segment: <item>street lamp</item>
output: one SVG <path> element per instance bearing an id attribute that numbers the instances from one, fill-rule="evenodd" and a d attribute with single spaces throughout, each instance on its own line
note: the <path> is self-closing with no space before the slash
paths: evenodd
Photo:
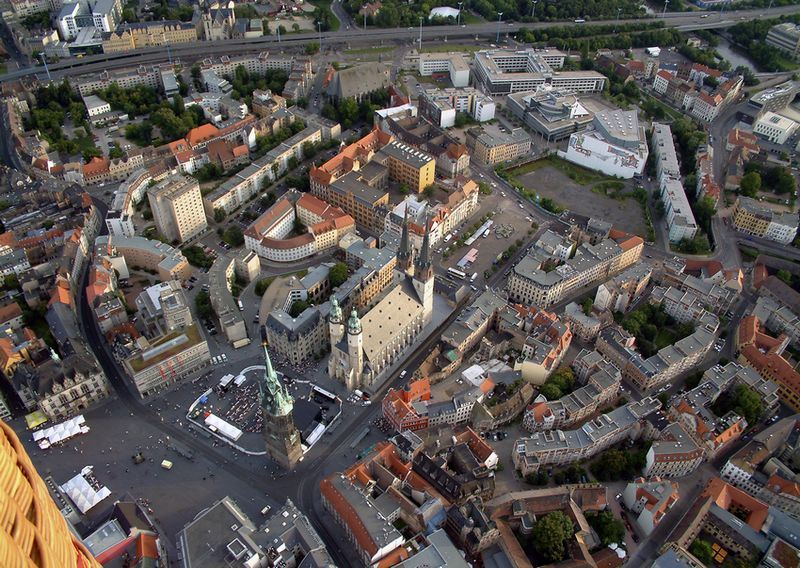
<path id="1" fill-rule="evenodd" d="M 616 34 L 617 28 L 619 22 L 620 14 L 622 9 L 620 6 L 617 11 L 617 16 L 613 32 L 611 33 Z"/>
<path id="2" fill-rule="evenodd" d="M 419 40 L 419 50 L 421 54 L 422 38 L 423 22 L 424 18 L 425 17 L 421 16 L 418 18 L 420 19 Z"/>
<path id="3" fill-rule="evenodd" d="M 665 18 L 665 16 L 667 8 L 669 1 L 670 0 L 665 0 L 664 7 L 664 9 L 662 13 L 662 18 Z"/>
<path id="4" fill-rule="evenodd" d="M 498 23 L 497 27 L 496 44 L 499 44 L 500 27 L 502 18 L 503 12 L 498 12 Z"/>
<path id="5" fill-rule="evenodd" d="M 457 16 L 457 25 L 461 26 L 460 25 L 460 15 L 463 2 L 460 2 L 458 3 L 459 9 Z"/>
<path id="6" fill-rule="evenodd" d="M 538 0 L 533 0 L 532 3 L 533 6 L 532 11 L 531 18 L 534 19 L 535 17 L 535 10 Z"/>
<path id="7" fill-rule="evenodd" d="M 319 40 L 320 52 L 322 49 L 322 45 L 321 26 L 321 21 L 317 21 L 318 28 Z"/>
<path id="8" fill-rule="evenodd" d="M 278 25 L 276 27 L 277 38 L 277 42 L 279 43 L 281 42 L 280 27 L 282 26 Z M 278 22 L 277 17 L 275 21 L 277 25 Z"/>

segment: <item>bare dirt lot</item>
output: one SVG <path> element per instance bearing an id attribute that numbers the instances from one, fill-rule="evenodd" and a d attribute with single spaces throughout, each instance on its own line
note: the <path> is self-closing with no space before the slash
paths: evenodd
<path id="1" fill-rule="evenodd" d="M 527 188 L 535 191 L 543 197 L 550 198 L 559 205 L 579 214 L 597 217 L 612 223 L 615 228 L 642 236 L 646 235 L 646 226 L 640 206 L 634 198 L 614 199 L 591 190 L 596 184 L 579 185 L 564 173 L 554 167 L 546 165 L 536 170 L 516 176 L 518 180 Z M 626 186 L 631 185 L 631 181 L 625 181 Z"/>

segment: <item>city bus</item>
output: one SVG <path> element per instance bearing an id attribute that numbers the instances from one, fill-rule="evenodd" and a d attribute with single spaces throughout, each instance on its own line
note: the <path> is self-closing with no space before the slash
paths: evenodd
<path id="1" fill-rule="evenodd" d="M 457 278 L 462 280 L 466 278 L 466 274 L 463 272 L 454 268 L 448 268 L 448 273 L 453 276 Z"/>

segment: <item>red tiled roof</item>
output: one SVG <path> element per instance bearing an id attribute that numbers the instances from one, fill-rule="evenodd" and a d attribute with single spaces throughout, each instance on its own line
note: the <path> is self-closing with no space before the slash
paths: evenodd
<path id="1" fill-rule="evenodd" d="M 192 148 L 202 143 L 212 139 L 218 136 L 220 131 L 217 127 L 212 124 L 204 124 L 189 131 L 189 132 L 186 136 L 186 140 Z"/>

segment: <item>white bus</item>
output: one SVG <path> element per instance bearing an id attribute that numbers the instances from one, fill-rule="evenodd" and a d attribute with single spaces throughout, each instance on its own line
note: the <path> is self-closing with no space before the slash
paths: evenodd
<path id="1" fill-rule="evenodd" d="M 478 274 L 476 271 L 475 274 L 474 272 L 470 278 L 470 283 L 473 283 L 476 279 L 478 275 Z"/>
<path id="2" fill-rule="evenodd" d="M 454 268 L 448 268 L 448 273 L 452 276 L 462 280 L 466 278 L 466 274 L 463 272 Z"/>

